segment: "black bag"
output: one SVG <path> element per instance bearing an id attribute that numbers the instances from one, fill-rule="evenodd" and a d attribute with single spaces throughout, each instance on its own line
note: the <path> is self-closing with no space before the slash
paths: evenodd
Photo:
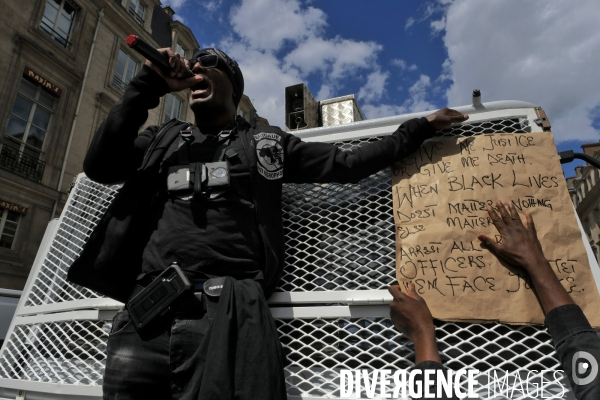
<path id="1" fill-rule="evenodd" d="M 67 280 L 122 302 L 126 302 L 134 288 L 137 276 L 141 273 L 142 253 L 151 233 L 150 224 L 151 201 L 158 191 L 157 176 L 163 157 L 170 145 L 177 137 L 185 122 L 174 119 L 165 124 L 155 136 L 146 151 L 142 165 L 131 178 L 127 180 L 105 212 L 87 241 L 80 255 L 72 264 L 68 271 Z"/>

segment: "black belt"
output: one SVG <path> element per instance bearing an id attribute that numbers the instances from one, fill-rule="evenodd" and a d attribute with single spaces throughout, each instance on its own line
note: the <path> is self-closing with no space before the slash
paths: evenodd
<path id="1" fill-rule="evenodd" d="M 148 277 L 147 275 L 143 278 L 138 280 L 128 300 L 130 300 L 146 288 L 156 277 Z M 201 280 L 191 280 L 191 286 L 190 290 L 194 293 L 199 293 L 204 292 L 204 285 L 209 279 L 203 279 Z"/>
<path id="2" fill-rule="evenodd" d="M 195 293 L 204 292 L 204 286 L 208 279 L 203 279 L 201 280 L 192 280 L 191 283 L 192 285 L 191 290 Z"/>

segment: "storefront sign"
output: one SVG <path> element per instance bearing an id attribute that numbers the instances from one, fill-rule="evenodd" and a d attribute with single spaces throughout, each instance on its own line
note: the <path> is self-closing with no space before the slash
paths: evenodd
<path id="1" fill-rule="evenodd" d="M 26 207 L 17 205 L 0 199 L 0 208 L 4 208 L 10 211 L 11 211 L 24 215 L 26 215 L 28 209 Z"/>
<path id="2" fill-rule="evenodd" d="M 38 73 L 30 69 L 29 67 L 25 66 L 23 74 L 26 77 L 40 84 L 44 88 L 51 92 L 57 96 L 61 96 L 63 90 L 57 86 L 38 74 Z"/>

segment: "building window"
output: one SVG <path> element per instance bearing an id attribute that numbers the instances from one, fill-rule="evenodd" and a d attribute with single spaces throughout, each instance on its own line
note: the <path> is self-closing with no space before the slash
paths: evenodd
<path id="1" fill-rule="evenodd" d="M 46 0 L 45 8 L 40 27 L 43 31 L 47 33 L 57 42 L 66 48 L 70 46 L 69 40 L 75 15 L 78 8 L 75 4 L 68 0 Z"/>
<path id="2" fill-rule="evenodd" d="M 113 84 L 119 88 L 124 91 L 126 87 L 135 74 L 137 69 L 137 62 L 132 59 L 127 53 L 120 49 L 119 50 L 118 58 L 113 79 Z"/>
<path id="3" fill-rule="evenodd" d="M 175 48 L 176 53 L 181 54 L 179 55 L 183 58 L 186 58 L 186 53 L 183 47 L 178 43 L 176 43 L 176 50 Z"/>
<path id="4" fill-rule="evenodd" d="M 4 145 L 0 154 L 0 167 L 4 168 L 33 180 L 40 181 L 42 177 L 45 163 L 40 160 L 43 155 L 42 148 L 55 107 L 58 99 L 40 86 L 22 78 L 18 92 L 7 126 L 4 137 Z"/>
<path id="5" fill-rule="evenodd" d="M 14 242 L 18 226 L 20 219 L 20 214 L 9 210 L 0 208 L 0 248 L 8 249 L 12 249 Z"/>
<path id="6" fill-rule="evenodd" d="M 140 25 L 143 25 L 144 21 L 145 6 L 138 0 L 131 0 L 131 2 L 129 6 L 129 12 Z"/>
<path id="7" fill-rule="evenodd" d="M 166 97 L 166 105 L 164 123 L 174 118 L 179 119 L 181 106 L 181 101 L 171 93 L 168 93 Z"/>

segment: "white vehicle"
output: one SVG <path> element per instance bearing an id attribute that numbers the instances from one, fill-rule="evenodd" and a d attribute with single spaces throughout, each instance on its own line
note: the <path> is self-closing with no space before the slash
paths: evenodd
<path id="1" fill-rule="evenodd" d="M 4 342 L 7 333 L 11 322 L 15 313 L 22 291 L 18 290 L 4 289 L 0 287 L 0 345 Z"/>
<path id="2" fill-rule="evenodd" d="M 386 169 L 356 184 L 319 184 L 285 185 L 283 197 L 284 224 L 286 239 L 286 267 L 278 290 L 270 300 L 288 363 L 285 372 L 289 399 L 340 398 L 339 376 L 341 369 L 410 369 L 413 365 L 414 353 L 412 344 L 394 329 L 389 318 L 390 297 L 386 288 L 395 281 L 395 241 L 391 191 L 391 171 Z M 27 399 L 100 399 L 107 338 L 114 315 L 123 304 L 66 281 L 66 271 L 120 186 L 98 185 L 80 174 L 59 220 L 50 224 L 0 354 L 0 399 L 16 399 L 19 393 Z M 545 327 L 441 322 L 437 324 L 438 345 L 444 364 L 452 370 L 473 366 L 481 370 L 496 368 L 525 372 L 532 370 L 561 370 Z M 495 132 L 538 132 L 550 126 L 540 107 L 519 101 L 500 101 L 454 108 L 471 116 L 466 123 L 451 127 L 444 134 L 466 136 Z M 391 133 L 405 120 L 430 114 L 424 112 L 293 132 L 305 140 L 332 142 L 347 150 Z M 542 390 L 545 397 L 562 393 L 558 384 L 548 385 Z M 488 399 L 488 386 L 483 383 L 475 388 L 481 399 Z M 598 273 L 598 266 L 587 245 L 591 267 Z M 561 399 L 573 398 L 567 392 Z"/>

